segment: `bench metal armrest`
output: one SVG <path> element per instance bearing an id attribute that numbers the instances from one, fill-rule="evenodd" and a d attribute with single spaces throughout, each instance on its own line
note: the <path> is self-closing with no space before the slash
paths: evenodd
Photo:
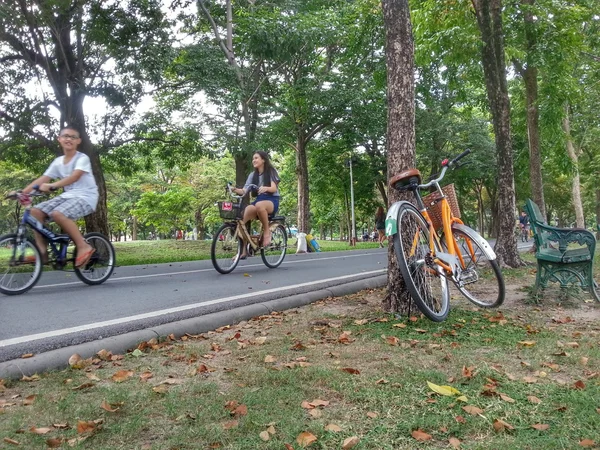
<path id="1" fill-rule="evenodd" d="M 548 241 L 554 241 L 558 243 L 558 250 L 564 253 L 570 243 L 576 243 L 582 246 L 584 245 L 588 247 L 590 254 L 594 254 L 596 242 L 594 234 L 586 229 L 580 228 L 559 228 L 537 222 L 535 224 L 536 234 L 541 233 L 540 240 L 540 245 Z"/>

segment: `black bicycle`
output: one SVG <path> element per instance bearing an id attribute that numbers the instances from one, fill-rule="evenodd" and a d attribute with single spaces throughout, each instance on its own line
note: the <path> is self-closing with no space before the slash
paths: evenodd
<path id="1" fill-rule="evenodd" d="M 56 270 L 66 270 L 70 272 L 69 265 L 80 280 L 89 285 L 97 285 L 106 281 L 112 274 L 116 261 L 114 248 L 108 239 L 100 233 L 92 232 L 84 236 L 89 245 L 93 247 L 95 251 L 87 263 L 80 267 L 75 267 L 76 256 L 76 248 L 67 234 L 56 234 L 31 215 L 32 202 L 31 198 L 43 195 L 38 189 L 29 194 L 17 193 L 6 196 L 5 199 L 18 200 L 16 215 L 19 216 L 20 207 L 24 207 L 24 212 L 16 232 L 0 236 L 0 292 L 7 295 L 15 295 L 25 293 L 35 285 L 39 279 L 43 270 L 43 263 L 41 254 L 34 241 L 26 232 L 28 227 L 42 234 L 48 242 L 48 263 Z"/>

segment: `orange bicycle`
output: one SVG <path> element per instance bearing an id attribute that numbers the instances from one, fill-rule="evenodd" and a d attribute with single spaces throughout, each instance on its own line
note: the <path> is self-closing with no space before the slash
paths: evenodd
<path id="1" fill-rule="evenodd" d="M 390 187 L 399 191 L 412 191 L 418 207 L 407 201 L 396 202 L 389 209 L 386 220 L 386 234 L 393 239 L 395 253 L 401 273 L 412 299 L 424 315 L 434 322 L 444 321 L 450 310 L 449 279 L 466 298 L 477 306 L 488 308 L 500 306 L 504 302 L 505 290 L 504 281 L 493 250 L 489 244 L 481 235 L 461 221 L 458 206 L 452 185 L 441 188 L 439 184 L 448 169 L 459 168 L 458 161 L 470 153 L 468 149 L 454 159 L 443 161 L 441 175 L 425 184 L 421 184 L 421 173 L 416 169 L 409 169 L 393 177 L 390 181 Z M 434 192 L 423 198 L 419 195 L 420 191 L 431 187 L 435 188 Z"/>

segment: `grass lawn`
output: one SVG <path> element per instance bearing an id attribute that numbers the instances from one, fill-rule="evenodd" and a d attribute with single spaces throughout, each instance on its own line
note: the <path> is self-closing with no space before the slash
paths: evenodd
<path id="1" fill-rule="evenodd" d="M 165 263 L 179 261 L 192 261 L 197 260 L 210 259 L 210 253 L 211 241 L 161 240 L 143 240 L 138 241 L 118 242 L 113 243 L 116 252 L 117 264 L 121 266 L 128 265 L 148 264 Z M 356 247 L 351 247 L 347 242 L 319 240 L 320 249 L 324 252 L 331 251 L 372 248 L 378 248 L 378 242 L 361 242 L 357 243 Z M 288 240 L 289 247 L 288 252 L 293 253 L 296 251 L 296 238 Z"/>
<path id="2" fill-rule="evenodd" d="M 600 307 L 575 297 L 558 301 L 550 292 L 539 305 L 528 301 L 524 286 L 533 283 L 533 268 L 506 271 L 508 298 L 500 310 L 485 311 L 472 308 L 453 292 L 454 306 L 447 321 L 437 324 L 417 316 L 400 320 L 380 309 L 385 290 L 370 290 L 339 298 L 332 298 L 298 309 L 268 315 L 196 336 L 162 339 L 141 343 L 138 349 L 122 356 L 101 351 L 95 358 L 74 363 L 72 368 L 0 384 L 0 448 L 170 449 L 391 449 L 444 448 L 485 449 L 559 449 L 600 448 Z"/>

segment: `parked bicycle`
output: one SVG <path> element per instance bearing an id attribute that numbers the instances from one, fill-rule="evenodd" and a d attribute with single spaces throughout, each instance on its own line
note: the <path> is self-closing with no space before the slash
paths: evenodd
<path id="1" fill-rule="evenodd" d="M 271 243 L 267 246 L 262 246 L 262 230 L 257 233 L 250 232 L 243 220 L 244 209 L 248 202 L 248 197 L 252 188 L 258 188 L 252 184 L 245 195 L 239 196 L 232 191 L 232 183 L 228 183 L 226 188 L 230 201 L 218 202 L 220 216 L 226 221 L 213 236 L 211 248 L 211 258 L 214 268 L 222 274 L 227 274 L 233 271 L 242 257 L 242 250 L 246 245 L 248 255 L 256 254 L 260 251 L 261 257 L 265 265 L 270 268 L 277 268 L 284 260 L 287 249 L 287 235 L 284 216 L 277 216 L 269 217 L 269 226 L 271 233 Z"/>
<path id="2" fill-rule="evenodd" d="M 490 308 L 499 306 L 504 302 L 505 290 L 504 281 L 493 250 L 486 240 L 460 220 L 460 213 L 452 184 L 441 189 L 439 184 L 448 170 L 460 167 L 458 162 L 471 152 L 466 150 L 451 161 L 443 160 L 440 176 L 421 185 L 421 173 L 416 169 L 409 169 L 393 177 L 390 182 L 391 189 L 413 192 L 418 208 L 408 201 L 395 202 L 389 209 L 386 220 L 386 234 L 392 237 L 400 271 L 411 297 L 423 314 L 434 322 L 444 321 L 449 312 L 449 280 L 453 282 L 460 292 L 470 301 L 479 307 Z M 422 199 L 419 191 L 433 187 L 433 193 Z"/>
<path id="3" fill-rule="evenodd" d="M 100 233 L 93 232 L 87 234 L 83 237 L 95 250 L 87 264 L 75 268 L 76 248 L 67 234 L 56 234 L 31 215 L 32 197 L 44 195 L 36 188 L 31 194 L 17 193 L 5 197 L 6 199 L 17 200 L 16 214 L 19 218 L 20 208 L 24 206 L 24 211 L 15 233 L 0 236 L 0 292 L 7 295 L 13 295 L 25 293 L 37 283 L 42 273 L 44 264 L 39 250 L 31 237 L 27 235 L 27 226 L 40 233 L 47 239 L 49 248 L 47 263 L 56 270 L 68 270 L 71 265 L 76 276 L 83 282 L 89 285 L 98 285 L 107 280 L 112 274 L 116 261 L 114 248 L 108 239 Z"/>

